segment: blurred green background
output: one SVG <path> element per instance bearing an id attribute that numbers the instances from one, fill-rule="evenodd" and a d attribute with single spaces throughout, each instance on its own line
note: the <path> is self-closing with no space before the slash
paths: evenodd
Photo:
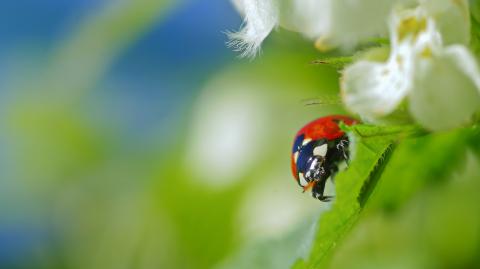
<path id="1" fill-rule="evenodd" d="M 338 99 L 339 72 L 331 67 L 310 64 L 312 60 L 326 57 L 313 49 L 313 44 L 294 33 L 276 30 L 264 44 L 262 54 L 253 61 L 242 59 L 225 46 L 225 31 L 239 29 L 242 20 L 229 1 L 221 0 L 81 0 L 7 1 L 0 2 L 0 268 L 82 269 L 163 268 L 260 268 L 335 268 L 480 268 L 480 206 L 479 185 L 480 130 L 478 124 L 446 132 L 409 137 L 400 134 L 386 152 L 370 152 L 366 141 L 357 163 L 350 166 L 364 169 L 367 175 L 362 178 L 352 169 L 343 174 L 344 181 L 336 184 L 340 198 L 331 211 L 322 215 L 333 204 L 321 203 L 302 193 L 290 173 L 290 149 L 294 134 L 307 122 L 324 115 L 343 112 L 341 105 L 327 104 Z M 341 203 L 340 190 L 347 190 L 352 181 L 362 192 L 345 195 Z M 325 105 L 305 105 L 314 98 L 326 99 Z M 384 138 L 380 137 L 369 140 L 374 150 Z M 341 222 L 345 216 L 352 221 L 351 227 Z"/>
<path id="2" fill-rule="evenodd" d="M 240 59 L 224 45 L 227 39 L 223 31 L 239 29 L 242 20 L 227 0 L 204 1 L 198 0 L 171 1 L 163 0 L 110 1 L 104 0 L 40 1 L 18 0 L 0 2 L 0 268 L 287 268 L 299 257 L 307 255 L 318 212 L 329 207 L 300 192 L 290 173 L 289 154 L 293 136 L 299 127 L 318 116 L 343 111 L 336 105 L 306 106 L 304 100 L 324 95 L 336 97 L 338 74 L 334 69 L 309 65 L 318 56 L 309 42 L 294 34 L 281 32 L 272 36 L 265 45 L 263 54 L 253 62 Z"/>

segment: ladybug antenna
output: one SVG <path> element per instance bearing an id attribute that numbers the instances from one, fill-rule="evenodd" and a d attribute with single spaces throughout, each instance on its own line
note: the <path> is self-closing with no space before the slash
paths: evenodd
<path id="1" fill-rule="evenodd" d="M 341 103 L 339 96 L 321 96 L 323 97 L 304 99 L 300 101 L 306 106 L 317 105 L 340 105 Z"/>

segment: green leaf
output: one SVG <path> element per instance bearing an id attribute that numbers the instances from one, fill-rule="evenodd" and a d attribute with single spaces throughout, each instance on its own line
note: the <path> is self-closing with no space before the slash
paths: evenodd
<path id="1" fill-rule="evenodd" d="M 420 193 L 428 191 L 430 187 L 438 186 L 450 178 L 453 172 L 458 170 L 469 151 L 479 154 L 480 131 L 477 127 L 465 128 L 443 133 L 424 135 L 422 130 L 414 126 L 395 126 L 389 127 L 358 125 L 350 127 L 342 125 L 342 129 L 350 132 L 353 142 L 353 160 L 349 168 L 337 176 L 337 199 L 331 211 L 322 215 L 310 255 L 306 261 L 299 259 L 292 267 L 296 269 L 311 268 L 350 268 L 354 265 L 364 264 L 366 269 L 374 265 L 374 261 L 369 260 L 372 245 L 382 254 L 382 247 L 398 249 L 404 252 L 392 251 L 387 253 L 394 253 L 393 257 L 383 255 L 377 259 L 389 266 L 402 259 L 407 263 L 415 260 L 417 253 L 408 249 L 420 235 L 425 234 L 425 229 L 418 229 L 416 225 L 408 225 L 409 222 L 418 223 L 417 219 L 397 224 L 391 220 L 384 220 L 379 214 L 395 215 Z M 435 239 L 431 243 L 440 242 L 445 246 L 454 242 L 459 248 L 469 250 L 465 257 L 458 258 L 457 255 L 449 255 L 448 261 L 453 263 L 465 261 L 470 263 L 468 253 L 472 248 L 455 239 L 455 236 L 435 232 Z M 426 211 L 416 205 L 413 210 L 418 213 L 403 213 L 399 219 L 416 218 L 426 215 Z M 424 250 L 422 244 L 418 244 L 419 250 L 431 255 L 446 251 L 442 248 Z M 375 235 L 378 230 L 398 244 L 391 244 L 383 238 Z M 434 220 L 442 216 L 431 216 L 429 224 L 439 225 Z M 435 201 L 443 200 L 441 194 L 435 194 Z M 407 233 L 399 237 L 392 230 Z M 462 201 L 458 205 L 464 207 L 469 204 Z M 411 228 L 411 233 L 404 230 L 405 225 Z M 352 261 L 345 257 L 356 257 Z M 404 255 L 411 255 L 406 261 Z M 432 208 L 442 208 L 433 204 Z M 469 218 L 462 214 L 459 218 Z M 376 238 L 372 244 L 370 238 Z M 365 238 L 365 233 L 371 234 Z"/>
<path id="2" fill-rule="evenodd" d="M 320 65 L 325 65 L 330 66 L 339 70 L 343 69 L 347 65 L 359 60 L 367 60 L 372 61 L 383 62 L 387 60 L 389 55 L 390 48 L 387 43 L 379 43 L 372 46 L 366 45 L 359 48 L 355 54 L 348 56 L 343 56 L 324 58 L 315 60 L 311 62 L 311 64 Z M 378 40 L 383 40 L 382 38 Z"/>
<path id="3" fill-rule="evenodd" d="M 379 174 L 394 142 L 403 137 L 417 133 L 419 129 L 413 126 L 396 126 L 386 127 L 363 125 L 356 125 L 348 128 L 352 142 L 352 161 L 347 170 L 338 174 L 335 180 L 337 197 L 332 209 L 328 212 L 322 215 L 317 229 L 317 234 L 313 243 L 312 250 L 307 261 L 299 260 L 294 264 L 293 268 L 297 269 L 304 268 L 324 268 L 328 265 L 336 246 L 353 226 L 357 220 L 363 204 L 368 197 Z"/>
<path id="4" fill-rule="evenodd" d="M 320 65 L 328 65 L 332 67 L 338 69 L 340 69 L 354 61 L 353 56 L 341 56 L 339 57 L 335 57 L 319 59 L 312 61 L 311 64 Z"/>
<path id="5" fill-rule="evenodd" d="M 400 207 L 416 193 L 423 188 L 440 183 L 463 161 L 467 150 L 471 144 L 479 144 L 472 141 L 479 141 L 480 136 L 477 130 L 472 128 L 466 128 L 444 133 L 440 133 L 422 137 L 407 139 L 398 146 L 383 174 L 377 187 L 375 188 L 373 197 L 369 202 L 369 208 L 380 209 L 391 211 Z"/>
<path id="6" fill-rule="evenodd" d="M 477 59 L 480 58 L 480 1 L 471 1 L 471 5 L 470 8 L 472 13 L 471 20 L 471 32 L 470 47 L 477 57 Z"/>
<path id="7" fill-rule="evenodd" d="M 476 0 L 470 0 L 469 8 L 473 18 L 477 21 L 480 21 L 480 1 Z"/>
<path id="8" fill-rule="evenodd" d="M 480 166 L 477 159 L 469 152 L 473 141 L 479 141 L 479 134 L 476 129 L 469 128 L 460 130 L 407 139 L 398 145 L 383 173 L 376 188 L 367 203 L 355 227 L 337 249 L 329 268 L 476 268 L 478 263 L 478 233 L 480 223 L 478 187 L 480 183 L 478 175 Z"/>
<path id="9" fill-rule="evenodd" d="M 480 127 L 479 125 L 475 125 L 477 126 L 472 127 L 472 133 L 471 138 L 469 142 L 470 147 L 477 156 L 479 159 L 480 157 L 480 142 L 479 144 L 480 138 Z"/>

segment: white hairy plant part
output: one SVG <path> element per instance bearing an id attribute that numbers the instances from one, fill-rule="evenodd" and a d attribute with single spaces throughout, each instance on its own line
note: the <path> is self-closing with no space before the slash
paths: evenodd
<path id="1" fill-rule="evenodd" d="M 244 24 L 241 30 L 235 33 L 228 33 L 230 40 L 227 44 L 240 52 L 242 57 L 254 57 L 258 52 L 263 41 L 276 26 L 300 33 L 307 38 L 315 41 L 317 48 L 324 50 L 339 46 L 345 48 L 350 48 L 359 42 L 387 34 L 387 23 L 388 17 L 393 7 L 400 4 L 404 4 L 414 0 L 283 0 L 233 0 L 235 6 L 244 17 Z"/>
<path id="2" fill-rule="evenodd" d="M 388 18 L 393 9 L 400 9 L 418 4 L 435 19 L 445 45 L 457 43 L 468 44 L 470 33 L 470 25 L 468 5 L 467 0 L 332 0 L 232 0 L 236 8 L 244 17 L 244 24 L 240 31 L 228 33 L 230 40 L 227 44 L 240 52 L 240 56 L 253 58 L 257 55 L 264 40 L 276 26 L 300 33 L 309 39 L 314 40 L 317 48 L 321 50 L 326 50 L 336 47 L 350 49 L 360 42 L 367 41 L 373 38 L 386 36 L 388 31 Z"/>
<path id="3" fill-rule="evenodd" d="M 244 27 L 238 32 L 229 32 L 228 35 L 230 40 L 227 45 L 237 51 L 241 52 L 240 56 L 252 58 L 256 56 L 264 39 L 266 38 L 279 22 L 279 12 L 277 0 L 236 0 L 235 3 L 236 7 L 244 14 Z"/>
<path id="4" fill-rule="evenodd" d="M 413 118 L 423 126 L 431 130 L 441 130 L 455 127 L 470 121 L 472 116 L 480 107 L 480 72 L 474 57 L 462 43 L 466 41 L 463 32 L 466 27 L 458 17 L 450 14 L 464 14 L 465 1 L 438 1 L 428 0 L 415 9 L 395 12 L 391 20 L 390 29 L 392 46 L 390 55 L 385 64 L 368 60 L 361 60 L 348 67 L 344 70 L 341 84 L 343 100 L 348 108 L 368 121 L 374 121 L 393 112 L 406 97 L 410 101 L 409 109 Z M 450 3 L 450 10 L 446 20 L 450 22 L 456 21 L 460 33 L 448 35 L 448 32 L 442 32 L 456 27 L 448 26 L 438 27 L 438 23 L 442 24 L 442 15 L 449 5 L 441 3 Z M 445 46 L 445 35 L 449 44 L 453 42 L 455 35 L 459 44 L 449 46 Z"/>

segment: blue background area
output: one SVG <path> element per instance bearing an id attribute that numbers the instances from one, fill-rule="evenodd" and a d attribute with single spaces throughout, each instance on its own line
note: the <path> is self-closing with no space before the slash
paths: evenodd
<path id="1" fill-rule="evenodd" d="M 188 107 L 194 97 L 208 77 L 234 59 L 236 55 L 225 46 L 226 38 L 224 31 L 238 28 L 242 20 L 227 0 L 189 0 L 178 6 L 119 57 L 90 97 L 91 108 L 85 111 L 92 119 L 100 124 L 110 125 L 124 142 L 124 147 L 139 147 L 144 141 L 142 137 L 154 130 L 161 134 L 155 138 L 161 140 L 173 136 L 179 127 L 175 123 L 184 117 Z M 28 67 L 23 71 L 21 66 L 39 66 L 52 49 L 67 36 L 68 32 L 88 14 L 103 5 L 106 1 L 92 0 L 7 0 L 0 2 L 0 60 L 0 97 L 7 97 L 15 88 L 5 86 L 12 72 L 31 72 Z M 55 235 L 46 216 L 36 206 L 35 198 L 22 193 L 23 186 L 10 177 L 8 156 L 2 153 L 0 157 L 1 178 L 0 185 L 0 200 L 3 204 L 0 222 L 0 268 L 13 268 L 27 264 L 33 248 L 43 245 Z M 0 134 L 0 145 L 5 149 L 7 145 L 3 142 Z"/>
<path id="2" fill-rule="evenodd" d="M 167 132 L 174 136 L 176 123 L 188 109 L 192 99 L 203 83 L 209 76 L 237 57 L 225 44 L 227 38 L 224 31 L 238 29 L 241 23 L 241 19 L 229 1 L 221 0 L 204 1 L 198 0 L 185 0 L 130 47 L 118 58 L 101 83 L 91 96 L 91 107 L 84 110 L 101 125 L 109 125 L 127 139 L 148 134 L 152 130 L 160 130 L 167 140 Z M 19 70 L 32 73 L 32 65 L 38 68 L 59 41 L 66 37 L 71 29 L 89 13 L 93 12 L 107 2 L 90 0 L 64 1 L 57 0 L 35 1 L 20 0 L 22 1 L 1 1 L 0 6 L 0 58 L 7 59 L 0 62 L 0 95 L 5 103 L 9 93 L 6 89 L 12 73 L 18 74 Z"/>

